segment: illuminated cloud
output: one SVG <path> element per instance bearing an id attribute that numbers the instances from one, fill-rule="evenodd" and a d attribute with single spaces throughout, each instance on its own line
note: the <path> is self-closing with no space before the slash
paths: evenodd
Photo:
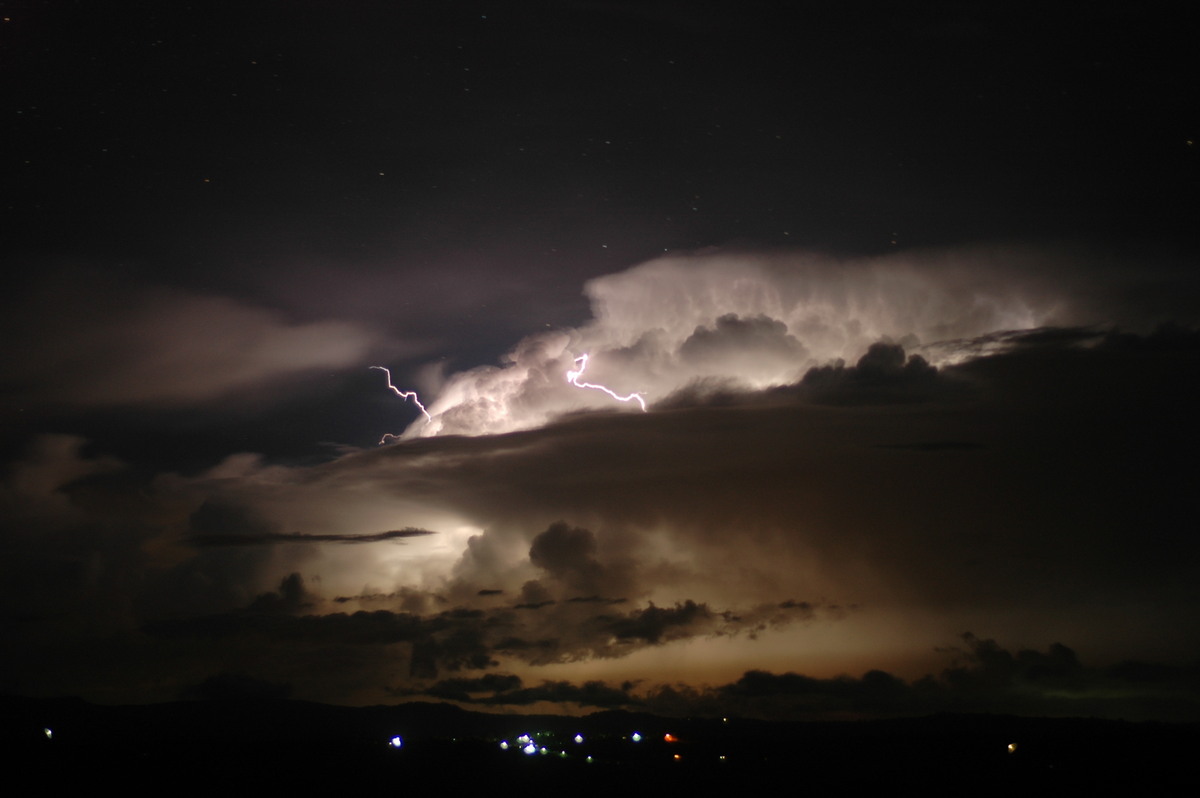
<path id="1" fill-rule="evenodd" d="M 587 681 L 582 683 L 546 680 L 538 687 L 525 686 L 519 676 L 494 674 L 475 679 L 445 679 L 422 689 L 396 691 L 401 696 L 425 695 L 470 704 L 515 707 L 541 702 L 580 708 L 624 708 L 655 712 L 668 716 L 730 716 L 781 720 L 926 715 L 939 712 L 1019 714 L 1074 717 L 1084 715 L 1133 719 L 1166 717 L 1185 722 L 1194 719 L 1200 711 L 1195 692 L 1200 683 L 1200 674 L 1195 667 L 1163 667 L 1128 661 L 1106 668 L 1085 667 L 1071 648 L 1055 642 L 1044 651 L 1029 649 L 1007 650 L 994 641 L 963 633 L 960 646 L 945 647 L 941 652 L 950 664 L 939 672 L 908 681 L 876 668 L 858 676 L 814 677 L 794 672 L 746 671 L 737 680 L 715 686 L 696 687 L 683 684 Z"/>
<path id="2" fill-rule="evenodd" d="M 47 613 L 72 620 L 77 640 L 102 630 L 141 649 L 140 669 L 118 683 L 170 692 L 224 673 L 242 673 L 314 699 L 367 703 L 456 680 L 512 673 L 522 686 L 495 692 L 517 705 L 580 693 L 575 686 L 643 679 L 688 668 L 695 698 L 756 706 L 765 690 L 810 692 L 786 703 L 800 713 L 813 694 L 912 696 L 938 645 L 970 627 L 1020 649 L 1069 639 L 1093 660 L 1110 663 L 1130 658 L 1179 663 L 1198 621 L 1189 603 L 1198 548 L 1179 519 L 1194 518 L 1189 477 L 1160 456 L 1161 443 L 1195 428 L 1189 397 L 1179 379 L 1200 369 L 1200 338 L 1183 326 L 1137 335 L 1088 326 L 982 331 L 961 323 L 941 356 L 912 337 L 863 341 L 856 358 L 816 362 L 814 339 L 798 333 L 783 311 L 740 307 L 596 351 L 648 377 L 665 374 L 651 412 L 623 412 L 566 383 L 570 339 L 593 328 L 535 336 L 517 346 L 508 367 L 452 376 L 450 386 L 512 385 L 504 400 L 443 408 L 442 421 L 520 410 L 545 423 L 504 434 L 419 436 L 312 464 L 273 462 L 239 453 L 198 474 L 164 474 L 139 483 L 71 438 L 46 438 L 11 469 L 3 488 L 5 520 L 12 529 L 29 519 L 41 535 L 9 536 L 0 565 L 9 602 L 32 619 L 13 632 L 33 652 Z M 53 680 L 75 649 L 65 642 L 21 673 L 27 690 Z M 808 675 L 707 692 L 696 685 L 735 684 L 745 672 Z M 672 684 L 653 694 L 662 706 L 691 699 Z M 883 668 L 885 675 L 828 684 L 837 674 Z M 781 375 L 792 357 L 804 362 L 789 375 L 755 383 L 749 372 Z M 478 698 L 467 682 L 445 690 Z M 106 680 L 101 665 L 82 679 Z M 1129 614 L 1131 602 L 1158 609 Z"/>
<path id="3" fill-rule="evenodd" d="M 1189 444 L 1200 437 L 1192 385 L 1200 360 L 1191 26 L 1161 12 L 1040 14 L 1036 24 L 1008 24 L 1005 8 L 946 2 L 864 15 L 850 4 L 825 3 L 801 26 L 786 24 L 791 5 L 680 4 L 511 3 L 483 18 L 452 3 L 372 3 L 364 14 L 331 14 L 319 3 L 289 3 L 287 25 L 269 14 L 206 15 L 201 3 L 132 18 L 94 2 L 46 18 L 43 2 L 6 25 L 6 258 L 0 302 L 0 450 L 0 633 L 5 641 L 3 693 L 80 696 L 113 704 L 243 694 L 372 705 L 426 690 L 536 710 L 561 706 L 745 707 L 748 713 L 954 708 L 925 695 L 1007 695 L 1087 692 L 1161 679 L 1186 697 L 1200 631 L 1200 512 Z M 1092 678 L 1128 660 L 1124 680 Z"/>
<path id="4" fill-rule="evenodd" d="M 537 665 L 572 663 L 596 658 L 619 659 L 644 649 L 694 637 L 728 636 L 812 621 L 816 614 L 812 607 L 759 607 L 742 612 L 716 611 L 689 601 L 671 608 L 648 607 L 624 611 L 562 603 L 547 611 L 529 614 L 506 606 L 488 610 L 461 607 L 425 614 L 386 611 L 320 612 L 322 599 L 310 591 L 297 573 L 283 578 L 278 589 L 258 595 L 248 606 L 219 614 L 158 620 L 146 624 L 141 631 L 161 644 L 202 639 L 222 648 L 314 646 L 377 662 L 380 666 L 406 664 L 409 684 L 435 679 L 445 671 L 479 671 L 497 667 L 502 659 L 510 664 Z M 458 684 L 498 685 L 498 677 L 487 674 Z M 403 690 L 403 682 L 390 688 Z"/>
<path id="5" fill-rule="evenodd" d="M 1095 603 L 1074 611 L 1076 595 L 1108 596 L 1118 614 L 1123 590 L 1174 607 L 1197 551 L 1179 528 L 1183 474 L 1146 464 L 1163 430 L 1180 421 L 1175 375 L 1192 369 L 1200 349 L 1193 334 L 1167 331 L 1157 335 L 1093 337 L 1036 333 L 1012 339 L 1007 351 L 936 370 L 891 343 L 869 348 L 854 366 L 813 368 L 795 384 L 652 412 L 579 414 L 538 429 L 498 436 L 425 438 L 356 453 L 317 467 L 282 467 L 238 457 L 198 477 L 159 480 L 160 503 L 190 506 L 183 537 L 226 532 L 273 545 L 194 547 L 177 565 L 147 572 L 144 603 L 155 610 L 144 630 L 158 641 L 212 639 L 223 648 L 347 647 L 380 685 L 403 691 L 459 671 L 475 679 L 487 672 L 582 667 L 587 663 L 637 661 L 686 645 L 737 639 L 754 666 L 783 672 L 807 639 L 871 639 L 882 661 L 928 655 L 947 635 L 987 617 L 989 635 L 1011 636 L 1033 624 L 1086 631 L 1093 653 L 1139 645 L 1152 657 L 1178 657 L 1162 626 L 1142 621 L 1139 631 L 1094 628 Z M 323 536 L 368 535 L 387 519 L 440 534 L 346 546 L 318 545 Z M 1131 392 L 1160 404 L 1158 410 L 1127 424 Z M 918 638 L 898 618 L 936 618 Z M 288 672 L 277 679 L 312 691 L 312 680 Z M 227 611 L 195 614 L 197 595 Z M 320 576 L 298 590 L 293 571 Z M 1114 593 L 1112 562 L 1121 562 L 1121 589 Z"/>
<path id="6" fill-rule="evenodd" d="M 651 404 L 701 383 L 753 390 L 795 383 L 811 367 L 856 360 L 881 341 L 895 342 L 937 367 L 1003 350 L 1009 333 L 1043 327 L 1126 323 L 1142 330 L 1163 318 L 1164 305 L 1125 310 L 1121 302 L 1138 287 L 1128 273 L 1082 268 L 1083 255 L 1030 249 L 982 248 L 917 252 L 871 258 L 837 259 L 805 252 L 763 253 L 715 252 L 665 256 L 621 272 L 589 280 L 585 289 L 594 319 L 580 328 L 534 334 L 518 344 L 500 365 L 477 368 L 450 376 L 429 406 L 431 420 L 419 419 L 408 428 L 405 437 L 451 434 L 484 435 L 537 427 L 566 413 L 586 409 L 621 409 L 600 391 L 575 391 L 565 378 L 579 356 L 589 354 L 587 379 L 623 395 L 638 392 Z"/>

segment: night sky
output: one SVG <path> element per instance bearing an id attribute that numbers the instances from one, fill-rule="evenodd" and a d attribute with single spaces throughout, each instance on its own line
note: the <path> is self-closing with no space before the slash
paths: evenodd
<path id="1" fill-rule="evenodd" d="M 1197 191 L 1200 88 L 1184 4 L 527 2 L 28 2 L 0 2 L 0 253 L 4 254 L 0 388 L 0 693 L 136 703 L 251 694 L 359 705 L 434 698 L 497 711 L 587 711 L 607 707 L 792 718 L 889 716 L 949 710 L 1200 720 L 1200 558 L 1194 381 L 1200 372 L 1200 195 Z"/>

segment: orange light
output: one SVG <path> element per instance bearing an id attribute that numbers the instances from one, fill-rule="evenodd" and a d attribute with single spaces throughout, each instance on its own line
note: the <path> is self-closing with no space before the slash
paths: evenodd
<path id="1" fill-rule="evenodd" d="M 671 734 L 668 733 L 664 735 L 664 741 L 668 743 L 673 743 L 678 741 L 678 738 Z"/>
<path id="2" fill-rule="evenodd" d="M 677 754 L 673 755 L 673 760 L 677 761 L 681 760 L 681 755 Z"/>

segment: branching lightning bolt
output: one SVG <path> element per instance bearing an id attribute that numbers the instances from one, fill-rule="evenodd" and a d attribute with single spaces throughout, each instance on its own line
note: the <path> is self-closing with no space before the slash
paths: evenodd
<path id="1" fill-rule="evenodd" d="M 640 393 L 634 393 L 624 396 L 619 395 L 605 386 L 579 381 L 587 366 L 589 355 L 586 353 L 574 359 L 574 363 L 578 366 L 578 370 L 568 370 L 567 375 L 567 381 L 576 387 L 599 390 L 607 394 L 611 397 L 622 402 L 636 401 L 644 412 L 646 412 L 646 405 Z"/>
<path id="2" fill-rule="evenodd" d="M 432 417 L 419 399 L 416 391 L 401 391 L 392 383 L 390 370 L 385 367 L 379 366 L 372 366 L 368 368 L 381 370 L 385 373 L 387 381 L 387 387 L 398 396 L 403 399 L 411 399 L 424 415 L 428 421 L 432 421 Z M 379 445 L 382 445 L 390 439 L 398 439 L 400 436 L 388 433 L 383 436 L 379 441 Z"/>

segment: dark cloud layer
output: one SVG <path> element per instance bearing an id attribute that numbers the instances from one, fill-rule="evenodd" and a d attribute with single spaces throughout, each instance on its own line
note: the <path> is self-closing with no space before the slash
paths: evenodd
<path id="1" fill-rule="evenodd" d="M 1072 648 L 1053 643 L 1045 652 L 1025 648 L 1012 652 L 968 633 L 962 636 L 962 645 L 943 652 L 956 662 L 938 673 L 907 681 L 885 671 L 871 670 L 858 677 L 815 678 L 792 672 L 747 671 L 735 681 L 715 686 L 609 684 L 595 681 L 579 685 L 548 681 L 537 687 L 524 687 L 518 678 L 440 681 L 421 693 L 469 704 L 520 706 L 538 701 L 590 708 L 633 708 L 680 716 L 735 716 L 768 719 L 819 719 L 906 716 L 945 712 L 1026 714 L 1046 716 L 1116 716 L 1131 719 L 1158 718 L 1194 722 L 1200 713 L 1196 692 L 1200 675 L 1196 668 L 1156 668 L 1131 661 L 1100 669 L 1081 664 Z"/>
<path id="2" fill-rule="evenodd" d="M 295 533 L 266 533 L 257 535 L 237 534 L 210 534 L 191 538 L 189 542 L 200 547 L 223 546 L 245 546 L 266 545 L 280 543 L 371 543 L 437 534 L 430 530 L 408 528 L 401 530 L 391 530 L 383 532 L 352 535 L 318 535 Z"/>
<path id="3" fill-rule="evenodd" d="M 1200 368 L 1193 30 L 1181 10 L 1066 4 L 1028 15 L 968 4 L 823 5 L 796 26 L 792 7 L 605 4 L 362 3 L 333 15 L 316 5 L 255 0 L 216 16 L 199 3 L 135 9 L 41 2 L 5 10 L 4 255 L 0 329 L 9 345 L 0 368 L 0 629 L 8 646 L 0 689 L 124 702 L 255 693 L 360 704 L 420 694 L 514 706 L 742 707 L 747 714 L 884 713 L 958 707 L 1058 711 L 1068 693 L 1077 707 L 1120 713 L 1108 690 L 1190 698 L 1200 617 L 1195 471 L 1181 454 L 1198 435 L 1190 382 Z M 430 416 L 388 391 L 373 366 L 387 366 L 397 388 L 417 391 Z M 956 654 L 935 653 L 964 628 L 978 633 Z"/>
<path id="4" fill-rule="evenodd" d="M 488 610 L 459 607 L 432 614 L 399 613 L 386 610 L 314 613 L 322 604 L 321 598 L 308 590 L 298 573 L 284 578 L 277 590 L 260 594 L 247 607 L 228 613 L 148 622 L 141 631 L 153 638 L 170 640 L 203 639 L 220 645 L 232 640 L 254 641 L 255 646 L 303 645 L 380 647 L 406 643 L 408 653 L 392 652 L 397 662 L 407 660 L 411 677 L 433 679 L 443 670 L 484 669 L 498 666 L 497 655 L 536 665 L 570 662 L 593 658 L 622 658 L 644 647 L 700 636 L 749 634 L 815 618 L 818 609 L 807 603 L 787 602 L 778 606 L 716 612 L 689 600 L 674 607 L 660 608 L 651 603 L 644 608 L 618 612 L 609 609 L 614 602 L 589 600 L 495 608 Z M 535 614 L 515 612 L 521 609 L 539 609 Z"/>
<path id="5" fill-rule="evenodd" d="M 792 385 L 638 413 L 592 413 L 504 436 L 423 438 L 353 454 L 316 467 L 282 467 L 238 457 L 202 475 L 161 477 L 148 484 L 119 478 L 121 464 L 84 456 L 80 440 L 47 440 L 9 473 L 5 486 L 7 630 L 28 645 L 56 628 L 54 643 L 14 663 L 16 684 L 35 691 L 69 673 L 62 663 L 97 645 L 112 651 L 77 688 L 91 690 L 137 651 L 144 661 L 128 678 L 132 685 L 162 669 L 177 674 L 179 691 L 222 673 L 239 673 L 310 696 L 420 693 L 518 706 L 554 700 L 605 706 L 621 704 L 607 681 L 549 678 L 550 688 L 535 688 L 537 670 L 668 655 L 677 646 L 737 644 L 770 653 L 777 641 L 796 640 L 760 667 L 719 689 L 677 684 L 625 693 L 647 706 L 738 707 L 747 714 L 897 713 L 930 709 L 1064 711 L 1054 689 L 1080 695 L 1076 707 L 1152 713 L 1155 691 L 1187 697 L 1188 640 L 1196 629 L 1190 471 L 1161 452 L 1195 428 L 1184 376 L 1200 367 L 1200 336 L 1183 328 L 1164 328 L 1147 336 L 1045 330 L 1008 338 L 1004 350 L 938 369 L 889 342 L 873 346 L 853 366 L 814 367 Z M 1019 639 L 1031 621 L 1082 639 L 1091 659 L 1113 663 L 1087 669 L 1064 647 L 1037 651 L 968 638 L 957 665 L 930 679 L 892 677 L 887 658 L 920 654 L 887 627 L 906 617 L 940 617 L 947 626 L 988 618 L 995 635 Z M 877 670 L 862 678 L 803 676 L 803 641 L 843 630 L 872 635 L 883 652 Z M 373 523 L 398 511 L 443 529 L 435 536 L 416 526 L 398 530 L 408 546 L 385 549 L 395 534 L 321 532 L 325 524 Z M 1139 680 L 1160 685 L 1127 702 L 1085 699 L 1089 691 Z M 474 689 L 471 681 L 436 688 L 448 672 L 466 680 L 518 672 L 522 687 Z M 926 660 L 951 632 L 932 629 L 921 644 Z M 254 545 L 194 545 L 204 538 L 254 541 Z M 1160 623 L 1138 609 L 1157 606 Z M 319 546 L 349 538 L 356 546 Z"/>

